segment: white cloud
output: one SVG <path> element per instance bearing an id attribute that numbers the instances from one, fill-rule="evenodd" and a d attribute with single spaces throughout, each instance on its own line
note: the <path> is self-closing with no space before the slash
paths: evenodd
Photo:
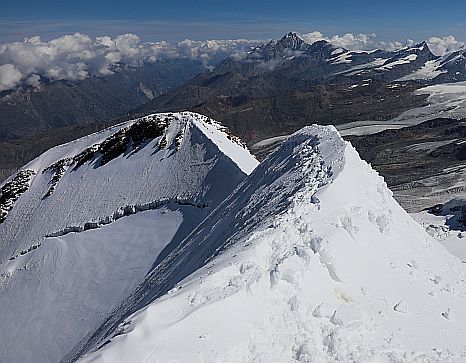
<path id="1" fill-rule="evenodd" d="M 374 43 L 374 48 L 377 48 L 388 51 L 395 51 L 400 49 L 406 46 L 411 46 L 414 44 L 410 41 L 412 40 L 407 40 L 404 44 L 400 42 L 396 41 L 380 41 L 375 44 Z"/>
<path id="2" fill-rule="evenodd" d="M 142 42 L 138 36 L 133 34 L 125 34 L 114 37 L 104 36 L 93 38 L 80 33 L 65 35 L 49 41 L 43 41 L 38 36 L 27 38 L 20 42 L 15 42 L 0 44 L 0 91 L 14 88 L 21 84 L 37 87 L 43 78 L 47 78 L 51 80 L 80 80 L 95 75 L 111 75 L 115 65 L 121 63 L 131 66 L 138 66 L 145 62 L 154 62 L 159 59 L 168 58 L 187 58 L 202 61 L 207 67 L 229 56 L 242 57 L 250 47 L 258 44 L 263 41 L 242 39 L 234 40 L 217 40 L 197 41 L 186 39 L 176 44 L 171 44 L 164 41 L 156 42 Z M 392 42 L 378 41 L 375 34 L 347 34 L 326 35 L 318 31 L 314 31 L 300 35 L 306 42 L 311 43 L 320 40 L 325 40 L 350 50 L 372 50 L 378 48 L 388 50 L 395 50 L 407 45 L 413 45 L 414 41 L 409 39 L 403 42 Z M 451 50 L 461 48 L 465 44 L 457 40 L 452 36 L 432 37 L 428 39 L 429 46 L 435 54 L 442 55 Z"/>
<path id="3" fill-rule="evenodd" d="M 375 48 L 375 43 L 374 38 L 377 36 L 374 34 L 362 34 L 364 33 L 357 34 L 347 33 L 342 35 L 338 35 L 326 36 L 322 33 L 318 31 L 314 31 L 309 33 L 303 34 L 301 35 L 302 39 L 311 44 L 316 41 L 320 40 L 324 40 L 329 42 L 336 46 L 343 47 L 350 50 L 369 50 Z"/>
<path id="4" fill-rule="evenodd" d="M 30 76 L 25 80 L 25 84 L 26 84 L 33 87 L 37 87 L 39 86 L 41 81 L 41 77 L 38 75 L 34 74 Z"/>
<path id="5" fill-rule="evenodd" d="M 132 66 L 138 66 L 145 62 L 153 62 L 162 58 L 184 58 L 197 59 L 207 65 L 248 49 L 259 42 L 254 40 L 221 40 L 193 41 L 188 39 L 173 45 L 163 41 L 152 43 L 143 43 L 137 35 L 131 34 L 124 34 L 113 38 L 106 36 L 92 38 L 83 34 L 78 33 L 71 35 L 65 35 L 49 41 L 43 41 L 37 36 L 25 39 L 21 42 L 13 42 L 0 45 L 0 90 L 12 89 L 22 82 L 28 85 L 37 86 L 44 77 L 53 80 L 80 80 L 95 75 L 109 75 L 113 73 L 112 69 L 115 64 L 121 63 Z"/>
<path id="6" fill-rule="evenodd" d="M 359 34 L 355 35 L 350 33 L 347 33 L 343 35 L 335 35 L 330 38 L 330 41 L 332 44 L 346 48 L 350 48 L 353 50 L 365 50 L 373 42 L 373 38 L 375 38 L 376 34 Z"/>
<path id="7" fill-rule="evenodd" d="M 15 66 L 11 64 L 5 64 L 0 66 L 0 91 L 2 91 L 7 90 L 16 86 L 20 83 L 22 76 L 21 72 L 15 68 Z"/>
<path id="8" fill-rule="evenodd" d="M 357 34 L 347 33 L 343 35 L 332 35 L 328 36 L 318 31 L 315 31 L 301 35 L 302 39 L 311 44 L 316 41 L 321 40 L 326 40 L 336 46 L 340 46 L 350 50 L 356 50 L 354 51 L 381 49 L 389 51 L 394 51 L 406 46 L 413 46 L 416 42 L 410 38 L 403 42 L 397 41 L 385 41 L 377 40 L 376 34 Z M 447 52 L 463 48 L 465 44 L 454 37 L 450 35 L 451 36 L 439 37 L 432 37 L 427 40 L 428 46 L 435 55 L 445 55 Z"/>
<path id="9" fill-rule="evenodd" d="M 311 44 L 317 41 L 324 40 L 329 41 L 329 38 L 325 36 L 324 35 L 324 34 L 318 31 L 312 31 L 312 32 L 298 35 L 304 40 L 304 41 L 310 44 Z"/>
<path id="10" fill-rule="evenodd" d="M 242 53 L 251 47 L 260 43 L 258 40 L 248 40 L 244 39 L 232 40 L 218 40 L 196 41 L 185 39 L 177 44 L 177 48 L 180 56 L 195 59 L 199 59 L 204 61 L 204 63 L 215 62 L 219 61 L 229 56 L 238 55 L 238 53 Z"/>
<path id="11" fill-rule="evenodd" d="M 461 42 L 454 38 L 456 37 L 449 35 L 451 36 L 439 37 L 432 37 L 427 40 L 428 45 L 431 50 L 434 54 L 440 55 L 444 55 L 449 52 L 463 48 L 465 44 Z"/>

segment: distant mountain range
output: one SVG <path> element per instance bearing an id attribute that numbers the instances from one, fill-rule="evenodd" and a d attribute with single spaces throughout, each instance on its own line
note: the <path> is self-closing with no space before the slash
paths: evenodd
<path id="1" fill-rule="evenodd" d="M 114 74 L 101 77 L 93 77 L 80 81 L 54 81 L 43 84 L 37 88 L 30 88 L 21 87 L 13 91 L 2 93 L 0 100 L 0 141 L 19 138 L 56 128 L 108 121 L 121 116 L 161 94 L 184 83 L 202 70 L 202 63 L 195 61 L 180 59 L 159 61 L 152 63 L 146 63 L 139 67 L 127 67 L 123 65 L 114 70 Z"/>
<path id="2" fill-rule="evenodd" d="M 409 149 L 410 143 L 440 140 L 460 143 L 456 148 L 464 148 L 464 124 L 460 119 L 466 116 L 466 109 L 460 109 L 461 96 L 451 100 L 445 95 L 444 103 L 435 108 L 425 107 L 434 103 L 426 86 L 455 82 L 461 87 L 466 75 L 465 51 L 457 51 L 442 57 L 434 55 L 425 42 L 395 51 L 378 50 L 367 52 L 350 51 L 322 40 L 309 45 L 294 33 L 288 33 L 282 39 L 257 46 L 244 56 L 228 58 L 210 72 L 204 72 L 185 84 L 150 101 L 140 108 L 140 113 L 189 110 L 205 114 L 220 121 L 249 144 L 258 156 L 266 155 L 283 135 L 289 135 L 304 126 L 315 123 L 336 125 L 346 137 L 354 140 L 363 158 L 372 162 L 394 189 L 404 207 L 413 210 L 425 207 L 449 197 L 449 193 L 464 193 L 464 185 L 456 185 L 455 180 L 461 180 L 466 174 L 464 158 L 445 152 L 438 156 L 436 151 L 427 157 L 416 148 Z M 447 123 L 429 123 L 419 129 L 414 126 L 406 131 L 384 133 L 390 137 L 367 136 L 382 130 L 418 124 L 433 119 L 449 119 Z M 454 167 L 456 171 L 447 178 L 437 178 L 443 171 Z M 430 197 L 413 202 L 413 198 L 428 194 Z M 264 143 L 268 145 L 265 149 L 255 145 Z M 439 89 L 435 89 L 436 95 L 443 92 Z M 445 145 L 442 149 L 456 149 Z M 349 136 L 367 134 L 356 138 Z"/>
<path id="3" fill-rule="evenodd" d="M 394 80 L 411 73 L 420 68 L 427 62 L 437 59 L 424 42 L 408 48 L 404 48 L 394 52 L 378 50 L 367 52 L 360 52 L 350 51 L 341 47 L 337 47 L 324 40 L 309 44 L 305 42 L 295 33 L 288 33 L 278 41 L 273 40 L 268 43 L 256 47 L 249 52 L 244 59 L 231 58 L 223 62 L 213 73 L 220 74 L 231 72 L 236 72 L 247 76 L 251 76 L 276 72 L 286 72 L 288 78 L 309 81 L 319 84 L 346 83 L 367 78 L 385 80 Z"/>
<path id="4" fill-rule="evenodd" d="M 412 92 L 424 85 L 466 80 L 465 54 L 459 51 L 444 57 L 435 56 L 425 42 L 393 52 L 378 50 L 367 52 L 354 52 L 333 45 L 326 41 L 319 41 L 308 45 L 294 33 L 288 33 L 282 39 L 255 47 L 243 57 L 232 57 L 225 60 L 211 72 L 204 72 L 182 86 L 150 101 L 140 108 L 140 112 L 165 111 L 187 109 L 207 114 L 220 120 L 250 144 L 269 137 L 290 133 L 309 123 L 336 124 L 370 120 L 389 120 L 412 108 L 425 104 L 427 96 L 417 95 Z"/>
<path id="5" fill-rule="evenodd" d="M 2 98 L 0 104 L 4 141 L 0 143 L 0 180 L 10 174 L 21 165 L 51 147 L 125 120 L 155 112 L 195 111 L 218 120 L 246 142 L 259 157 L 263 157 L 279 144 L 280 140 L 304 126 L 312 124 L 335 125 L 345 136 L 355 142 L 362 157 L 372 162 L 394 189 L 397 197 L 404 207 L 423 208 L 443 197 L 454 189 L 461 193 L 464 187 L 441 185 L 445 180 L 434 177 L 445 168 L 455 167 L 457 172 L 450 174 L 449 185 L 457 178 L 462 178 L 464 162 L 455 155 L 446 153 L 441 157 L 428 156 L 429 166 L 423 172 L 436 180 L 429 192 L 425 190 L 422 172 L 405 173 L 405 168 L 415 171 L 426 163 L 418 149 L 408 147 L 415 141 L 430 142 L 434 139 L 461 143 L 463 133 L 453 131 L 464 126 L 460 118 L 466 117 L 466 106 L 461 106 L 462 99 L 466 100 L 466 86 L 464 96 L 451 86 L 449 92 L 456 95 L 455 99 L 439 96 L 446 82 L 455 82 L 461 88 L 466 77 L 466 50 L 455 51 L 444 56 L 435 56 L 425 42 L 393 51 L 351 51 L 324 41 L 308 44 L 295 33 L 289 33 L 280 39 L 259 45 L 244 54 L 225 59 L 212 69 L 203 69 L 199 63 L 186 60 L 164 61 L 134 69 L 123 68 L 110 78 L 92 78 L 78 83 L 60 82 L 47 84 L 42 91 L 19 90 Z M 448 126 L 442 123 L 432 128 L 413 126 L 405 131 L 386 132 L 384 137 L 372 135 L 379 131 L 409 126 L 434 119 L 450 120 Z M 414 195 L 442 190 L 442 194 L 416 204 L 411 203 L 405 188 Z M 399 160 L 388 167 L 385 159 L 390 157 Z M 391 147 L 391 157 L 384 147 Z M 448 137 L 448 133 L 455 134 L 457 138 Z M 381 141 L 387 144 L 379 145 L 373 144 Z"/>

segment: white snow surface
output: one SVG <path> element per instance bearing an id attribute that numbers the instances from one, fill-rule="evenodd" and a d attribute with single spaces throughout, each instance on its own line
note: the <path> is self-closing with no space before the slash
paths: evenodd
<path id="1" fill-rule="evenodd" d="M 438 58 L 438 59 L 427 61 L 423 67 L 418 70 L 399 79 L 397 81 L 420 80 L 428 80 L 433 79 L 443 73 L 448 72 L 440 69 L 445 58 Z"/>
<path id="2" fill-rule="evenodd" d="M 466 265 L 466 231 L 454 230 L 447 225 L 447 221 L 448 215 L 434 215 L 425 211 L 416 213 L 412 214 L 413 218 L 419 222 L 425 229 L 427 233 L 428 233 L 436 239 L 451 253 L 458 258 Z"/>
<path id="3" fill-rule="evenodd" d="M 93 363 L 146 362 L 461 362 L 466 361 L 466 290 L 464 265 L 433 238 L 396 203 L 382 178 L 363 161 L 349 144 L 344 142 L 333 127 L 311 126 L 294 134 L 266 159 L 167 259 L 166 264 L 155 269 L 151 289 L 160 293 L 149 305 L 129 316 L 124 315 L 126 302 L 115 312 L 124 318 L 118 328 L 90 341 L 86 351 L 92 350 L 80 361 Z"/>
<path id="4" fill-rule="evenodd" d="M 211 188 L 210 182 L 217 178 L 225 178 L 225 188 L 233 188 L 246 173 L 250 173 L 258 163 L 244 147 L 229 139 L 221 126 L 203 116 L 187 112 L 175 114 L 164 132 L 166 147 L 159 148 L 162 136 L 152 140 L 137 153 L 127 153 L 112 160 L 107 164 L 99 167 L 98 160 L 92 160 L 76 169 L 71 165 L 61 178 L 53 194 L 43 199 L 50 186 L 51 174 L 44 170 L 58 160 L 76 155 L 83 150 L 100 143 L 118 130 L 133 125 L 137 120 L 128 122 L 70 143 L 53 148 L 21 169 L 26 170 L 34 170 L 36 174 L 28 191 L 20 197 L 4 223 L 0 225 L 0 244 L 2 248 L 0 255 L 9 258 L 37 243 L 45 236 L 71 226 L 82 226 L 88 222 L 97 222 L 110 216 L 126 206 L 142 205 L 156 201 L 181 201 L 195 204 L 201 202 L 217 204 L 224 199 L 225 191 Z M 169 114 L 160 114 L 154 116 L 162 119 Z M 233 174 L 232 179 L 228 178 L 229 173 Z"/>
<path id="5" fill-rule="evenodd" d="M 350 76 L 354 75 L 363 74 L 375 68 L 384 64 L 388 59 L 382 58 L 377 58 L 373 61 L 368 63 L 353 66 L 345 70 L 341 71 L 335 73 L 335 75 L 340 74 L 346 74 Z"/>
<path id="6" fill-rule="evenodd" d="M 344 52 L 335 54 L 333 58 L 330 59 L 330 62 L 334 64 L 352 63 L 352 53 L 348 51 Z"/>
<path id="7" fill-rule="evenodd" d="M 458 82 L 454 83 L 447 83 L 429 86 L 421 88 L 416 91 L 417 94 L 428 94 L 428 105 L 423 107 L 415 108 L 407 111 L 389 122 L 390 123 L 409 125 L 414 125 L 433 118 L 442 117 L 462 119 L 466 117 L 466 82 Z"/>
<path id="8" fill-rule="evenodd" d="M 202 115 L 186 112 L 174 114 L 158 114 L 131 121 L 50 150 L 22 168 L 35 171 L 28 190 L 20 196 L 0 227 L 0 362 L 58 362 L 88 333 L 101 323 L 107 314 L 125 298 L 165 256 L 233 191 L 258 162 L 234 137 L 230 136 L 222 126 Z M 43 198 L 52 185 L 52 173 L 46 169 L 57 161 L 74 156 L 94 145 L 100 144 L 120 130 L 129 129 L 142 120 L 167 124 L 161 136 L 146 141 L 141 148 L 120 155 L 103 165 L 99 165 L 99 155 L 76 168 L 76 163 L 66 166 L 52 194 Z"/>
<path id="9" fill-rule="evenodd" d="M 388 70 L 400 65 L 404 64 L 408 64 L 416 60 L 418 56 L 416 55 L 418 54 L 410 54 L 406 56 L 405 57 L 394 60 L 389 60 L 377 69 L 380 70 Z"/>
<path id="10" fill-rule="evenodd" d="M 432 119 L 445 117 L 446 118 L 461 119 L 466 118 L 466 82 L 458 82 L 454 83 L 446 83 L 429 86 L 421 88 L 415 91 L 416 94 L 424 94 L 428 95 L 427 106 L 413 108 L 390 120 L 384 121 L 376 121 L 372 120 L 351 122 L 337 125 L 338 129 L 343 136 L 352 135 L 374 134 L 389 129 L 398 129 L 419 124 Z"/>

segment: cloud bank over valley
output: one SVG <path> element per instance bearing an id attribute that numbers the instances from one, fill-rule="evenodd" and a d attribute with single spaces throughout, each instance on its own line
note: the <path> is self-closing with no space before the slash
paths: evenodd
<path id="1" fill-rule="evenodd" d="M 45 41 L 37 36 L 27 38 L 22 41 L 0 44 L 0 91 L 11 90 L 21 86 L 38 87 L 44 79 L 51 81 L 65 80 L 78 81 L 94 76 L 109 76 L 121 65 L 136 67 L 162 59 L 184 58 L 201 61 L 206 66 L 212 65 L 229 56 L 240 56 L 254 46 L 267 40 L 238 39 L 234 40 L 212 40 L 198 41 L 187 39 L 174 44 L 163 41 L 153 42 L 142 42 L 139 36 L 130 33 L 112 37 L 107 36 L 91 37 L 80 32 Z M 388 50 L 394 50 L 414 44 L 413 40 L 389 42 L 378 40 L 375 34 L 360 34 L 326 35 L 318 31 L 299 34 L 306 42 L 311 43 L 320 40 L 326 40 L 337 46 L 352 50 L 372 50 L 378 48 Z M 432 51 L 438 55 L 444 55 L 450 51 L 464 47 L 464 43 L 451 36 L 431 37 L 427 41 Z"/>

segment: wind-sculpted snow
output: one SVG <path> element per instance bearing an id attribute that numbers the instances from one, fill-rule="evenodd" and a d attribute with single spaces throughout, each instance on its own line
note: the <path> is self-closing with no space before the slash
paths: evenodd
<path id="1" fill-rule="evenodd" d="M 161 261 L 217 206 L 226 198 L 258 163 L 241 143 L 216 122 L 202 115 L 185 112 L 153 115 L 125 123 L 50 150 L 33 161 L 2 187 L 2 209 L 8 207 L 8 214 L 0 226 L 0 312 L 0 342 L 1 362 L 57 362 L 102 321 L 144 278 Z"/>
<path id="2" fill-rule="evenodd" d="M 343 141 L 333 127 L 312 126 L 294 134 L 275 151 L 208 217 L 148 275 L 143 283 L 108 316 L 104 324 L 80 343 L 63 361 L 73 361 L 81 357 L 83 362 L 333 362 L 411 362 L 466 361 L 466 344 L 464 340 L 466 293 L 464 266 L 423 230 L 394 200 L 382 178 L 360 159 L 355 150 Z"/>

